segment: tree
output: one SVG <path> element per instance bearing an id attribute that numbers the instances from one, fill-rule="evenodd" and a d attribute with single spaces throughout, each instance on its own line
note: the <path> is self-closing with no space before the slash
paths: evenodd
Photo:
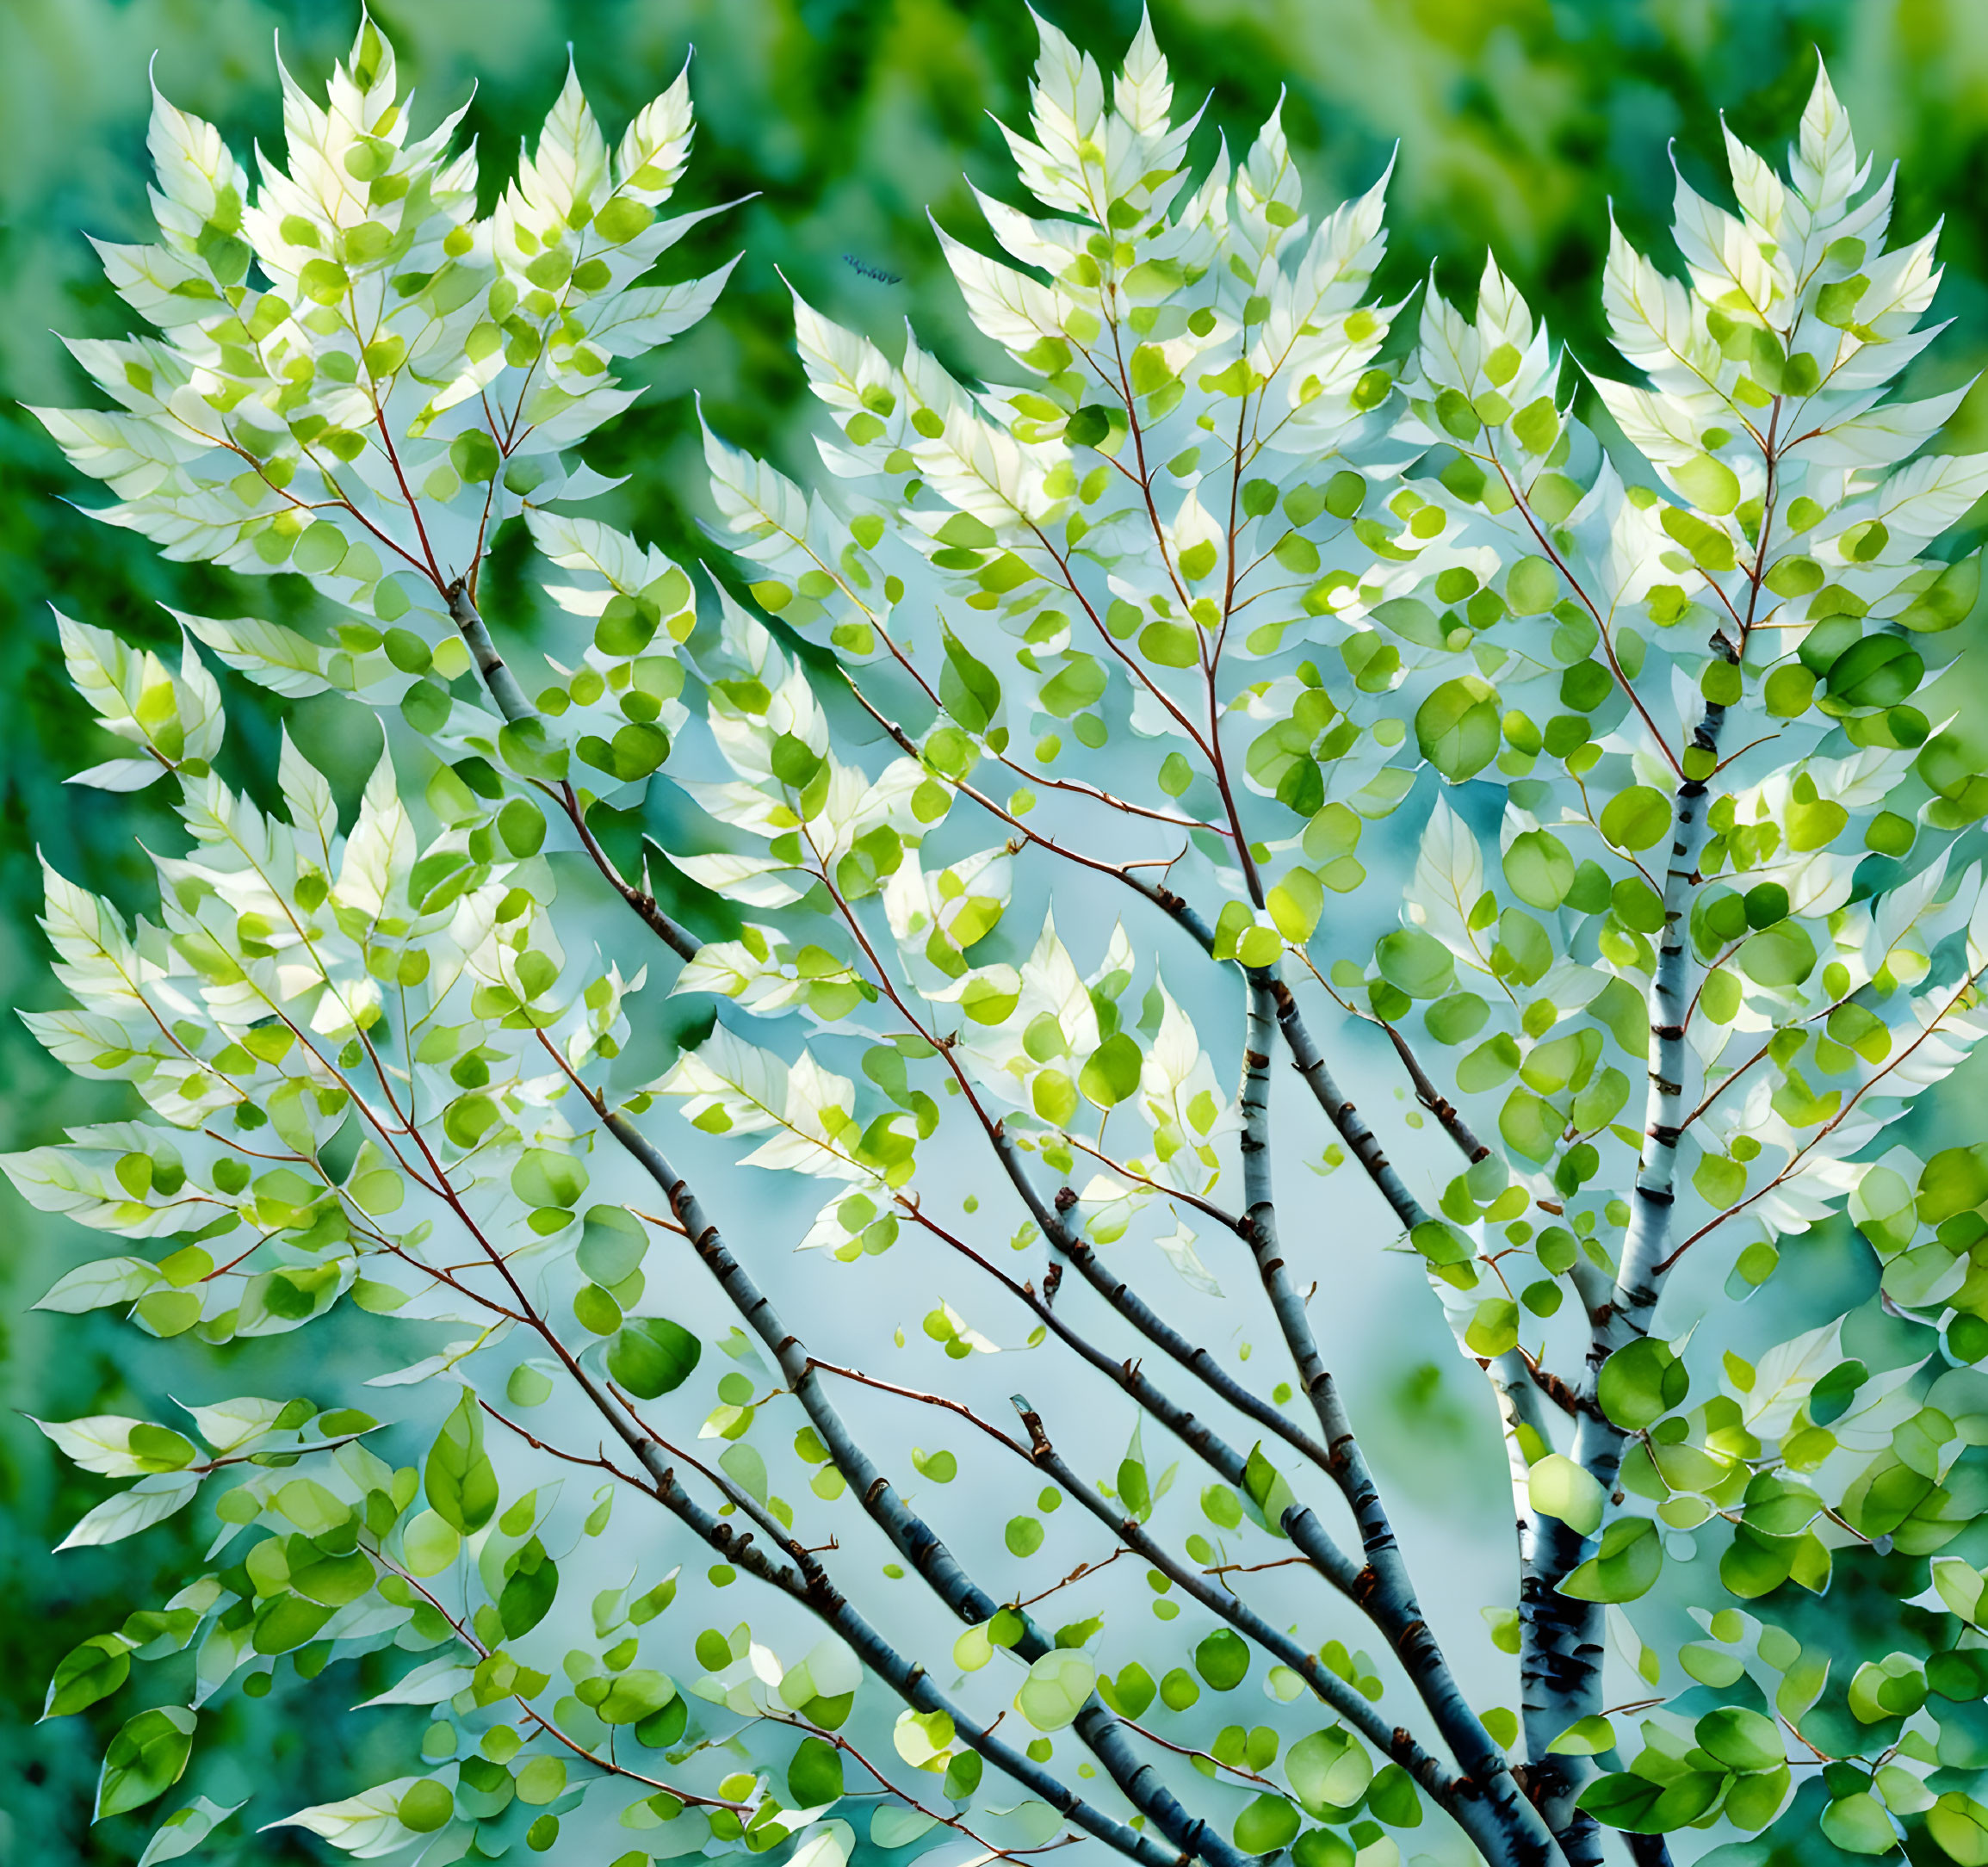
<path id="1" fill-rule="evenodd" d="M 1889 202 L 1820 74 L 1783 178 L 1733 141 L 1734 215 L 1678 183 L 1679 281 L 1613 237 L 1605 306 L 1632 384 L 1592 375 L 1610 444 L 1576 418 L 1563 358 L 1491 263 L 1470 317 L 1428 289 L 1414 341 L 1373 294 L 1385 182 L 1311 226 L 1274 115 L 1244 160 L 1190 175 L 1166 66 L 1143 25 L 1113 86 L 1046 25 L 1029 133 L 1008 140 L 1044 219 L 984 203 L 1006 263 L 946 241 L 969 312 L 1024 386 L 968 386 L 908 338 L 900 363 L 796 301 L 801 355 L 839 431 L 813 492 L 711 435 L 713 585 L 573 507 L 610 490 L 575 450 L 635 395 L 613 372 L 696 321 L 725 278 L 655 283 L 691 138 L 686 77 L 637 116 L 611 157 L 573 77 L 487 219 L 449 121 L 412 139 L 388 45 L 368 22 L 320 108 L 284 75 L 288 162 L 250 178 L 212 126 L 156 104 L 158 245 L 103 248 L 111 281 L 157 335 L 74 347 L 119 411 L 41 411 L 71 460 L 171 555 L 304 575 L 346 615 L 331 635 L 191 615 L 179 671 L 84 622 L 59 623 L 74 683 L 124 751 L 76 781 L 127 791 L 171 776 L 189 840 L 136 930 L 49 866 L 45 924 L 75 1007 L 28 1023 L 79 1075 L 128 1083 L 148 1110 L 7 1162 L 32 1202 L 150 1247 L 72 1270 L 43 1301 L 217 1344 L 317 1326 L 375 1355 L 367 1392 L 271 1392 L 43 1427 L 88 1472 L 137 1481 L 85 1516 L 71 1544 L 126 1537 L 206 1496 L 219 1564 L 62 1661 L 47 1712 L 84 1711 L 150 1661 L 190 1652 L 108 1744 L 99 1814 L 146 1807 L 188 1771 L 204 1705 L 352 1660 L 387 1705 L 433 1710 L 407 1772 L 286 1819 L 354 1853 L 482 1858 L 560 1839 L 629 1864 L 731 1840 L 819 1866 L 951 1831 L 971 1855 L 1085 1841 L 1142 1862 L 1384 1864 L 1429 1804 L 1492 1864 L 1663 1861 L 1677 1829 L 1851 1854 L 1988 1861 L 1988 1808 L 1975 1800 L 1988 1499 L 1988 1147 L 1912 1154 L 1901 1123 L 1975 1041 L 1988 927 L 1968 839 L 1988 801 L 1963 739 L 1915 704 L 1934 639 L 1969 621 L 1978 565 L 1938 550 L 1988 483 L 1988 461 L 1924 452 L 1960 399 L 1887 393 L 1930 337 L 1934 238 L 1886 250 Z M 1312 1321 L 1336 1251 L 1409 1250 L 1499 1411 L 1518 1521 L 1517 1567 L 1484 1637 L 1514 1660 L 1520 1710 L 1473 1706 L 1434 1635 Z M 284 698 L 336 690 L 378 717 L 387 743 L 350 823 L 300 751 L 224 783 L 224 704 L 201 650 Z M 1326 1046 L 1370 1025 L 1459 1159 L 1422 1193 L 1339 1085 Z M 566 630 L 530 697 L 479 607 L 495 535 L 523 522 Z M 733 1135 L 815 1209 L 802 1236 L 858 1294 L 827 1314 L 777 1202 L 700 1195 Z M 1819 1326 L 1787 1336 L 1805 1234 L 1845 1215 L 1872 1268 Z M 1266 1394 L 1210 1324 L 1254 1275 L 1290 1366 Z M 1279 1219 L 1273 1169 L 1347 1169 L 1368 1188 L 1319 1229 Z M 893 1356 L 882 1296 L 932 1301 L 911 1379 L 867 1371 Z M 187 1852 L 232 1811 L 196 1795 L 147 1854 Z M 1106 1478 L 1086 1478 L 1102 1408 L 1136 1423 Z M 1413 873 L 1362 831 L 1408 807 Z M 1260 1724 L 1200 1703 L 1258 1676 Z M 994 1355 L 1024 1329 L 1037 1407 Z M 1193 1008 L 1227 1005 L 1242 1029 L 1205 1047 Z M 1290 1567 L 1338 1598 L 1278 1593 Z"/>

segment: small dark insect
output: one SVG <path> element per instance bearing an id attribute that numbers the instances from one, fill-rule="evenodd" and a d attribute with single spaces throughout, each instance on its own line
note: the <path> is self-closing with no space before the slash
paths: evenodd
<path id="1" fill-rule="evenodd" d="M 901 282 L 901 275 L 889 273 L 851 254 L 843 256 L 845 263 L 861 276 L 885 285 L 893 285 Z"/>

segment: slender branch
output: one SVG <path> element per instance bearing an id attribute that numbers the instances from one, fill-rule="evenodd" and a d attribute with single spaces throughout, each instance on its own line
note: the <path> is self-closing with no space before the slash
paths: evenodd
<path id="1" fill-rule="evenodd" d="M 1358 1524 L 1374 1584 L 1374 1615 L 1460 1765 L 1496 1819 L 1489 1834 L 1472 1829 L 1472 1837 L 1494 1861 L 1551 1862 L 1558 1852 L 1552 1835 L 1514 1780 L 1506 1754 L 1471 1710 L 1423 1617 L 1395 1534 L 1331 1375 L 1322 1363 L 1303 1301 L 1290 1278 L 1279 1240 L 1272 1185 L 1269 1105 L 1271 1054 L 1289 992 L 1265 971 L 1248 975 L 1241 1108 L 1248 1242 L 1299 1377 L 1333 1456 L 1332 1469 Z"/>
<path id="2" fill-rule="evenodd" d="M 1711 801 L 1706 779 L 1685 773 L 1715 770 L 1727 708 L 1707 700 L 1694 726 L 1673 801 L 1671 838 L 1662 898 L 1663 930 L 1649 995 L 1650 1048 L 1643 1147 L 1618 1274 L 1607 1300 L 1594 1309 L 1582 1394 L 1593 1399 L 1603 1364 L 1614 1351 L 1646 1333 L 1659 1297 L 1676 1196 L 1677 1155 L 1686 1115 L 1684 1088 L 1689 1055 L 1684 1034 L 1692 1001 L 1688 922 Z M 1548 1518 L 1539 1537 L 1537 1567 L 1542 1592 L 1538 1611 L 1523 1627 L 1524 1664 L 1539 1669 L 1545 1699 L 1539 1717 L 1528 1720 L 1528 1755 L 1541 1805 L 1565 1843 L 1572 1867 L 1592 1867 L 1601 1860 L 1600 1829 L 1576 1804 L 1593 1766 L 1589 1759 L 1546 1752 L 1549 1725 L 1570 1723 L 1601 1703 L 1601 1605 L 1564 1596 L 1558 1586 L 1587 1555 L 1589 1541 L 1558 1518 Z M 1750 594 L 1736 644 L 1721 631 L 1712 637 L 1712 651 L 1735 665 L 1742 660 L 1764 578 L 1778 493 L 1777 433 L 1783 404 L 1775 397 L 1763 448 L 1767 479 L 1754 559 L 1748 571 Z M 1607 1495 L 1614 1491 L 1626 1441 L 1623 1431 L 1596 1406 L 1580 1416 L 1573 1456 Z"/>
<path id="3" fill-rule="evenodd" d="M 1618 683 L 1646 726 L 1655 745 L 1681 782 L 1684 776 L 1682 766 L 1618 660 L 1605 616 L 1536 517 L 1524 492 L 1514 482 L 1494 448 L 1486 454 L 1541 550 L 1573 590 L 1595 622 L 1602 647 Z"/>
<path id="4" fill-rule="evenodd" d="M 1384 1019 L 1382 1024 L 1397 1055 L 1410 1077 L 1419 1104 L 1433 1116 L 1468 1162 L 1473 1164 L 1489 1156 L 1491 1150 L 1475 1133 L 1464 1116 L 1440 1093 L 1395 1024 Z"/>
<path id="5" fill-rule="evenodd" d="M 1418 1744 L 1405 1728 L 1390 1726 L 1372 1703 L 1293 1637 L 1277 1630 L 1235 1597 L 1180 1563 L 1129 1514 L 1122 1514 L 1075 1473 L 1054 1449 L 1039 1417 L 1023 1395 L 1012 1400 L 1031 1440 L 1031 1450 L 1016 1448 L 1136 1553 L 1201 1604 L 1305 1679 L 1316 1695 L 1390 1759 L 1402 1765 L 1446 1809 L 1456 1814 L 1465 1784 Z"/>
<path id="6" fill-rule="evenodd" d="M 1121 1545 L 1114 1549 L 1111 1554 L 1099 1560 L 1080 1561 L 1070 1572 L 1056 1582 L 1032 1595 L 1023 1598 L 1013 1604 L 1019 1609 L 1025 1609 L 1095 1573 L 1130 1552 Z M 1130 1720 L 1122 1720 L 1126 1724 L 1130 1725 Z"/>
<path id="7" fill-rule="evenodd" d="M 960 1417 L 1019 1457 L 1027 1458 L 1027 1450 L 963 1402 L 947 1396 L 906 1387 L 810 1356 L 808 1366 L 874 1389 L 950 1412 Z"/>
<path id="8" fill-rule="evenodd" d="M 1194 1343 L 1160 1317 L 1134 1290 L 1104 1265 L 1091 1243 L 1072 1232 L 1035 1188 L 1006 1128 L 997 1128 L 994 1141 L 997 1153 L 1055 1254 L 1073 1267 L 1118 1314 L 1226 1402 L 1297 1450 L 1322 1470 L 1331 1471 L 1331 1453 L 1265 1400 L 1230 1376 L 1206 1348 Z"/>
<path id="9" fill-rule="evenodd" d="M 572 783 L 561 780 L 556 786 L 540 786 L 563 812 L 597 869 L 660 938 L 684 960 L 694 958 L 703 943 L 667 914 L 650 894 L 628 882 L 610 862 L 589 826 Z M 446 593 L 450 615 L 461 634 L 485 685 L 506 721 L 514 726 L 539 717 L 499 652 L 463 578 L 449 584 Z"/>
<path id="10" fill-rule="evenodd" d="M 956 1734 L 984 1758 L 1074 1824 L 1144 1867 L 1180 1867 L 1181 1854 L 1202 1850 L 1159 1843 L 1100 1810 L 1006 1742 L 938 1690 L 922 1665 L 905 1659 L 832 1585 L 803 1586 L 748 1538 L 741 1541 L 666 1474 L 658 1484 L 659 1499 L 703 1541 L 734 1563 L 808 1605 L 855 1650 L 859 1659 L 913 1709 L 944 1714 L 951 1719 Z M 1250 1867 L 1245 1858 L 1225 1846 L 1218 1852 L 1211 1845 L 1205 1858 L 1231 1860 L 1239 1867 Z"/>
<path id="11" fill-rule="evenodd" d="M 1070 1327 L 1060 1313 L 1031 1286 L 1018 1283 L 922 1212 L 912 1212 L 916 1221 L 995 1278 L 1087 1363 L 1114 1382 L 1233 1487 L 1242 1487 L 1248 1460 L 1208 1425 L 1172 1401 L 1130 1357 L 1118 1362 Z M 1285 1534 L 1305 1555 L 1297 1559 L 1312 1566 L 1341 1593 L 1364 1609 L 1366 1572 L 1346 1556 L 1309 1506 L 1299 1503 L 1287 1511 L 1281 1523 Z M 1329 1455 L 1308 1436 L 1285 1421 L 1291 1440 L 1322 1470 L 1329 1470 Z"/>
<path id="12" fill-rule="evenodd" d="M 1405 1229 L 1411 1230 L 1428 1218 L 1427 1213 L 1387 1159 L 1378 1138 L 1335 1080 L 1303 1020 L 1295 996 L 1280 979 L 1271 977 L 1268 982 L 1277 1019 L 1297 1072 L 1344 1142 L 1389 1204 Z"/>
<path id="13" fill-rule="evenodd" d="M 1066 1836 L 1033 1848 L 1002 1849 L 978 1833 L 961 1819 L 926 1807 L 886 1777 L 860 1748 L 840 1733 L 813 1722 L 796 1714 L 768 1713 L 760 1715 L 763 1722 L 783 1725 L 817 1739 L 854 1759 L 883 1791 L 933 1822 L 951 1828 L 987 1851 L 983 1860 L 1019 1860 L 1070 1844 L 1076 1837 Z"/>
<path id="14" fill-rule="evenodd" d="M 741 1318 L 766 1345 L 866 1512 L 908 1562 L 959 1618 L 971 1625 L 990 1619 L 1001 1605 L 975 1584 L 940 1539 L 902 1500 L 851 1433 L 824 1390 L 801 1339 L 790 1332 L 706 1215 L 691 1187 L 645 1136 L 567 1067 L 553 1046 L 545 1043 L 610 1134 L 663 1191 L 673 1215 L 691 1235 L 692 1248 L 731 1300 Z M 1130 1799 L 1184 1852 L 1200 1854 L 1216 1867 L 1241 1867 L 1242 1858 L 1202 1820 L 1189 1816 L 1149 1766 L 1134 1759 L 1124 1731 L 1094 1694 L 1075 1721 L 1079 1734 Z M 1030 1623 L 1016 1651 L 1031 1660 L 1050 1650 L 1050 1641 Z"/>
<path id="15" fill-rule="evenodd" d="M 700 1793 L 647 1776 L 587 1748 L 536 1709 L 521 1692 L 511 1696 L 525 1720 L 579 1758 L 610 1773 L 641 1784 L 653 1791 L 666 1792 L 687 1805 L 725 1808 L 744 1817 L 752 1813 L 752 1804 Z M 379 1549 L 362 1540 L 360 1548 L 381 1569 L 396 1576 L 448 1623 L 457 1639 L 481 1659 L 488 1658 L 492 1650 L 479 1639 L 468 1622 L 453 1615 L 436 1594 L 410 1573 L 390 1561 Z"/>

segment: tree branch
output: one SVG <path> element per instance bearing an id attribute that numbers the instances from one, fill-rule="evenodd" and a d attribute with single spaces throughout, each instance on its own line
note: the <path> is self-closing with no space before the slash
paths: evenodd
<path id="1" fill-rule="evenodd" d="M 915 1571 L 963 1622 L 972 1626 L 992 1618 L 1001 1604 L 977 1585 L 929 1526 L 907 1507 L 858 1444 L 829 1400 L 799 1338 L 790 1332 L 707 1216 L 689 1184 L 626 1117 L 609 1110 L 598 1095 L 573 1076 L 606 1128 L 664 1192 L 672 1211 L 690 1235 L 693 1248 L 747 1325 L 768 1348 L 864 1508 Z M 1125 1795 L 1182 1851 L 1200 1854 L 1215 1867 L 1242 1867 L 1243 1858 L 1198 1819 L 1189 1816 L 1147 1765 L 1135 1759 L 1123 1729 L 1094 1694 L 1076 1720 L 1077 1731 Z M 1031 1661 L 1050 1650 L 1050 1643 L 1031 1623 L 1014 1650 Z"/>
<path id="2" fill-rule="evenodd" d="M 1456 1814 L 1466 1786 L 1421 1747 L 1404 1728 L 1389 1727 L 1371 1703 L 1295 1639 L 1275 1629 L 1231 1592 L 1216 1587 L 1173 1558 L 1130 1515 L 1120 1515 L 1056 1454 L 1037 1412 L 1018 1394 L 1012 1401 L 1031 1437 L 1032 1450 L 1014 1449 L 1053 1478 L 1062 1488 L 1140 1556 L 1190 1596 L 1306 1680 L 1316 1696 L 1382 1752 L 1409 1771 L 1446 1809 Z"/>
<path id="3" fill-rule="evenodd" d="M 565 781 L 539 786 L 568 819 L 583 847 L 602 875 L 664 943 L 685 961 L 695 957 L 703 943 L 666 912 L 650 894 L 626 881 L 610 862 L 587 824 L 573 784 Z M 446 593 L 450 615 L 462 635 L 487 690 L 509 725 L 540 718 L 499 653 L 463 578 L 449 584 Z"/>
<path id="4" fill-rule="evenodd" d="M 1247 1239 L 1290 1353 L 1333 1456 L 1333 1472 L 1353 1513 L 1374 1581 L 1372 1614 L 1424 1700 L 1453 1754 L 1497 1818 L 1490 1835 L 1471 1835 L 1494 1860 L 1550 1862 L 1558 1852 L 1551 1836 L 1514 1781 L 1504 1753 L 1467 1704 L 1421 1613 L 1392 1528 L 1333 1380 L 1319 1353 L 1304 1307 L 1288 1276 L 1278 1237 L 1272 1182 L 1269 1113 L 1270 1061 L 1276 1025 L 1291 998 L 1281 982 L 1261 971 L 1249 974 L 1241 1102 Z"/>

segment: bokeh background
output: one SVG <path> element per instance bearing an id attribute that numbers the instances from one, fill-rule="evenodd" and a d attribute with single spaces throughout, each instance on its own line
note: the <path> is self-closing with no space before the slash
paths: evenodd
<path id="1" fill-rule="evenodd" d="M 1666 256 L 1672 156 L 1704 193 L 1721 188 L 1720 114 L 1742 138 L 1778 148 L 1792 130 L 1822 53 L 1866 146 L 1902 163 L 1896 226 L 1914 237 L 1944 214 L 1942 312 L 1954 325 L 1911 386 L 1930 393 L 1980 369 L 1988 338 L 1988 7 L 1954 0 L 1154 0 L 1180 98 L 1210 97 L 1196 159 L 1223 133 L 1242 145 L 1285 90 L 1285 124 L 1310 184 L 1330 200 L 1370 183 L 1398 142 L 1385 295 L 1404 296 L 1428 273 L 1467 294 L 1487 244 L 1584 363 L 1607 356 L 1596 295 L 1610 208 L 1637 244 Z M 963 318 L 926 217 L 973 241 L 985 234 L 965 182 L 1017 199 L 994 115 L 1019 116 L 1036 40 L 1019 0 L 406 0 L 375 7 L 433 114 L 475 91 L 465 127 L 484 139 L 487 175 L 550 104 L 569 46 L 610 133 L 673 76 L 691 46 L 699 140 L 681 203 L 752 198 L 698 231 L 697 270 L 742 248 L 746 257 L 709 321 L 652 364 L 653 393 L 588 447 L 594 466 L 635 476 L 609 515 L 690 559 L 703 485 L 690 392 L 726 433 L 805 477 L 814 463 L 782 273 L 832 315 L 887 341 L 906 315 L 953 366 L 969 373 L 988 355 Z M 159 561 L 143 541 L 95 524 L 65 502 L 95 502 L 22 405 L 74 403 L 85 393 L 55 333 L 109 337 L 126 328 L 85 238 L 146 238 L 146 64 L 173 100 L 220 124 L 237 150 L 281 143 L 272 35 L 294 73 L 314 84 L 351 40 L 357 9 L 340 0 L 0 0 L 0 1002 L 49 1003 L 34 849 L 134 912 L 149 869 L 133 844 L 171 837 L 164 803 L 64 788 L 60 775 L 85 762 L 86 720 L 63 679 L 50 607 L 165 647 L 176 633 L 162 603 L 203 614 L 308 614 L 312 594 L 292 577 L 256 584 Z M 113 1549 L 52 1558 L 46 1551 L 103 1489 L 58 1461 L 23 1413 L 71 1417 L 198 1377 L 208 1392 L 248 1390 L 263 1349 L 154 1348 L 106 1320 L 45 1317 L 27 1308 L 77 1255 L 77 1236 L 0 1189 L 0 1866 L 133 1860 L 150 1824 L 87 1821 L 97 1759 L 113 1720 L 34 1724 L 54 1660 L 196 1561 L 164 1529 Z M 1369 1432 L 1433 1526 L 1467 1499 L 1495 1516 L 1502 1475 L 1469 1371 L 1383 1329 L 1369 1348 Z M 276 1693 L 220 1727 L 245 1774 L 281 1773 L 302 1802 L 393 1772 L 374 1720 L 339 1718 L 323 1697 Z M 10 1018 L 0 1024 L 0 1148 L 23 1148 L 115 1111 L 69 1080 Z M 325 701 L 283 708 L 293 733 L 354 787 L 377 743 Z M 1114 60 L 1137 22 L 1136 0 L 1051 0 L 1044 10 L 1100 60 Z M 1966 1071 L 1920 1118 L 1928 1145 L 1979 1137 L 1984 1076 Z M 320 1858 L 308 1838 L 289 1830 L 235 1842 L 215 1858 L 272 1862 Z M 495 622 L 529 634 L 536 621 L 519 579 L 495 578 Z M 1954 418 L 1949 445 L 1988 447 L 1988 396 L 1977 392 Z M 273 704 L 236 682 L 237 734 L 274 736 Z"/>

